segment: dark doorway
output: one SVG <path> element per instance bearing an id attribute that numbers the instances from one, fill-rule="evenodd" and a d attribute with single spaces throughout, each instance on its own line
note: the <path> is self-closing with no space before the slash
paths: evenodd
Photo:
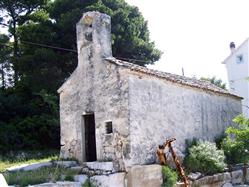
<path id="1" fill-rule="evenodd" d="M 95 161 L 97 160 L 96 151 L 96 144 L 95 127 L 95 120 L 93 112 L 92 114 L 88 114 L 83 116 L 84 117 L 85 141 L 85 148 L 86 160 L 87 162 L 91 161 Z"/>

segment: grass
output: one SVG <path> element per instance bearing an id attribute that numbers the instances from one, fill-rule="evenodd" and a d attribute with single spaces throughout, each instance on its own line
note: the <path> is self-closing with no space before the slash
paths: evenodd
<path id="1" fill-rule="evenodd" d="M 24 187 L 30 185 L 31 185 L 48 182 L 53 182 L 64 179 L 68 181 L 73 180 L 73 176 L 77 174 L 78 174 L 77 171 L 67 168 L 56 166 L 52 166 L 48 167 L 44 167 L 36 170 L 30 171 L 7 172 L 3 173 L 3 174 L 6 180 L 9 185 L 14 185 L 18 184 L 20 187 Z"/>
<path id="2" fill-rule="evenodd" d="M 44 150 L 42 151 L 33 151 L 17 152 L 13 153 L 13 152 L 6 154 L 0 156 L 0 171 L 4 176 L 6 180 L 9 185 L 17 185 L 21 187 L 42 183 L 49 182 L 53 182 L 64 179 L 68 181 L 73 180 L 73 176 L 77 174 L 77 171 L 59 166 L 54 165 L 47 167 L 43 167 L 39 169 L 31 171 L 25 171 L 9 172 L 5 170 L 13 165 L 14 166 L 39 162 L 45 161 L 58 160 L 59 158 L 59 150 Z"/>
<path id="3" fill-rule="evenodd" d="M 56 160 L 59 158 L 59 151 L 57 150 L 48 150 L 44 151 L 44 150 L 42 151 L 30 151 L 11 153 L 5 154 L 0 156 L 0 171 L 1 173 L 6 171 L 6 169 L 12 166 L 15 166 L 24 164 L 28 164 L 32 163 L 45 161 Z"/>

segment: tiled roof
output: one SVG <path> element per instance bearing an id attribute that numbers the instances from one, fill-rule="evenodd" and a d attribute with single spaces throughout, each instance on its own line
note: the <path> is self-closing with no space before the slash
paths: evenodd
<path id="1" fill-rule="evenodd" d="M 110 58 L 106 58 L 107 61 L 126 68 L 130 69 L 130 70 L 139 72 L 154 76 L 160 78 L 162 78 L 168 81 L 196 88 L 203 90 L 209 91 L 217 93 L 234 97 L 238 99 L 242 99 L 242 98 L 236 95 L 229 93 L 228 91 L 221 88 L 207 81 L 199 80 L 194 78 L 190 78 L 183 76 L 178 75 L 160 71 L 151 69 L 141 66 L 124 61 L 119 60 L 112 57 Z"/>

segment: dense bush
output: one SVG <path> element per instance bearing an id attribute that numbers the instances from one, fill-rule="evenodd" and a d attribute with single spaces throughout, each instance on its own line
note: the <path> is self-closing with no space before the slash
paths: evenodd
<path id="1" fill-rule="evenodd" d="M 223 171 L 223 170 L 225 166 L 224 160 L 225 160 L 224 152 L 222 150 L 218 150 L 215 144 L 210 142 L 204 141 L 206 142 L 198 142 L 197 145 L 194 145 L 188 149 L 188 154 L 185 159 L 184 163 L 188 170 L 195 172 L 200 172 L 206 174 L 211 174 Z"/>
<path id="2" fill-rule="evenodd" d="M 25 98 L 20 94 L 13 94 L 13 89 L 10 88 L 9 91 L 4 92 L 0 90 L 0 154 L 7 152 L 28 149 L 28 150 L 37 149 L 54 149 L 59 148 L 59 141 L 60 135 L 59 131 L 58 110 L 58 102 L 56 97 L 52 94 L 47 93 L 43 90 L 37 93 L 30 93 L 29 97 Z"/>
<path id="3" fill-rule="evenodd" d="M 226 135 L 227 135 L 223 140 L 221 146 L 225 153 L 225 154 L 228 164 L 243 163 L 247 163 L 249 160 L 249 152 L 248 154 L 249 146 L 249 119 L 247 119 L 241 115 L 239 115 L 233 119 L 233 122 L 237 124 L 237 126 L 235 127 L 228 127 L 226 130 Z"/>
<path id="4" fill-rule="evenodd" d="M 170 167 L 165 166 L 162 166 L 162 170 L 163 182 L 162 187 L 172 187 L 176 184 L 177 178 L 177 173 L 169 168 Z"/>

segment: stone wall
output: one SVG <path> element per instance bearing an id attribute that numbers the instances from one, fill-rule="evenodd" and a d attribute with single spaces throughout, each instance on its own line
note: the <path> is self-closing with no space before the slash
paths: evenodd
<path id="1" fill-rule="evenodd" d="M 178 154 L 185 150 L 185 140 L 190 140 L 194 138 L 209 140 L 214 140 L 215 137 L 219 137 L 224 131 L 227 126 L 232 124 L 231 119 L 241 112 L 241 105 L 240 100 L 234 97 L 216 94 L 170 82 L 156 77 L 138 73 L 131 72 L 129 78 L 129 97 L 130 123 L 131 159 L 126 161 L 128 165 L 153 163 L 156 159 L 155 152 L 158 145 L 164 143 L 166 138 L 175 137 L 177 141 L 173 143 L 178 151 Z"/>
<path id="2" fill-rule="evenodd" d="M 127 147 L 129 131 L 128 120 L 128 84 L 127 77 L 121 75 L 123 71 L 118 67 L 103 60 L 106 57 L 111 56 L 111 51 L 105 48 L 111 49 L 111 40 L 106 35 L 110 36 L 110 17 L 106 15 L 95 12 L 85 13 L 77 26 L 78 48 L 79 63 L 77 68 L 71 76 L 66 82 L 58 91 L 60 94 L 60 114 L 61 136 L 61 157 L 64 158 L 72 157 L 76 158 L 81 162 L 85 161 L 84 123 L 83 118 L 83 114 L 93 112 L 95 116 L 96 134 L 96 138 L 97 160 L 114 160 L 118 167 L 123 168 L 122 164 L 123 148 Z M 105 124 L 106 121 L 112 121 L 113 133 L 107 135 Z"/>

